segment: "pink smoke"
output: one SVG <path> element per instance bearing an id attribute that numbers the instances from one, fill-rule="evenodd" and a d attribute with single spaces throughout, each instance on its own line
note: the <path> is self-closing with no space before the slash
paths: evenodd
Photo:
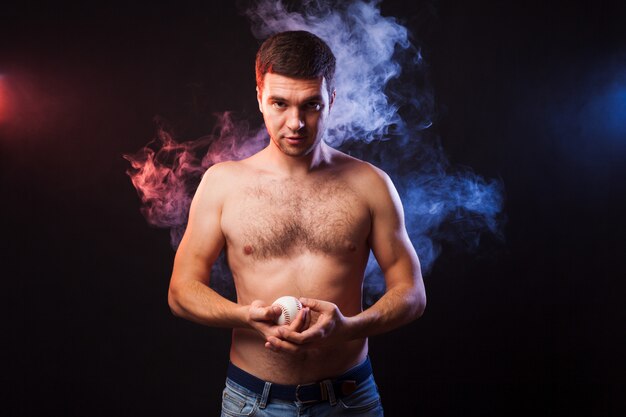
<path id="1" fill-rule="evenodd" d="M 285 30 L 309 30 L 328 42 L 337 59 L 337 70 L 335 77 L 337 96 L 326 132 L 325 142 L 351 155 L 373 163 L 383 169 L 393 178 L 404 204 L 407 229 L 419 255 L 423 272 L 427 274 L 440 252 L 442 242 L 462 242 L 470 251 L 478 245 L 483 231 L 500 238 L 501 214 L 504 198 L 503 185 L 500 181 L 485 179 L 465 168 L 451 164 L 439 142 L 438 134 L 431 127 L 434 114 L 434 101 L 419 47 L 412 44 L 409 32 L 398 20 L 381 14 L 378 0 L 320 0 L 303 2 L 297 7 L 278 0 L 256 0 L 249 3 L 243 13 L 250 19 L 253 34 L 260 40 L 271 34 Z M 177 247 L 184 230 L 192 195 L 204 171 L 216 162 L 242 159 L 261 149 L 267 142 L 267 134 L 262 126 L 250 134 L 246 120 L 234 120 L 226 112 L 221 118 L 214 134 L 191 142 L 176 143 L 162 128 L 154 141 L 135 155 L 125 157 L 133 164 L 129 173 L 143 201 L 143 212 L 150 224 L 171 229 L 172 246 Z M 370 305 L 384 292 L 384 280 L 374 257 L 370 255 L 364 284 L 365 304 Z M 225 286 L 232 283 L 223 259 L 214 265 L 212 285 Z"/>
<path id="2" fill-rule="evenodd" d="M 184 232 L 192 197 L 203 174 L 210 166 L 223 161 L 243 159 L 257 152 L 267 144 L 267 135 L 264 129 L 260 128 L 251 132 L 246 121 L 234 121 L 230 112 L 225 112 L 216 116 L 218 120 L 213 133 L 191 141 L 177 142 L 164 127 L 159 126 L 156 137 L 144 147 L 134 154 L 122 155 L 132 166 L 127 172 L 141 199 L 142 204 L 141 211 L 149 224 L 162 228 L 170 228 L 171 246 L 177 248 Z"/>

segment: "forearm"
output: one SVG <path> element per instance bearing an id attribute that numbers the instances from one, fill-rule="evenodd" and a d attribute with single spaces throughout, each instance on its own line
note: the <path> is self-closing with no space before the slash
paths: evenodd
<path id="1" fill-rule="evenodd" d="M 390 289 L 371 307 L 357 315 L 348 319 L 351 324 L 350 327 L 351 338 L 363 338 L 380 334 L 387 332 L 410 322 L 420 317 L 425 309 L 426 301 L 423 285 L 420 280 L 418 284 L 412 285 L 398 285 Z"/>
<path id="2" fill-rule="evenodd" d="M 249 327 L 247 317 L 247 308 L 231 301 L 223 297 L 203 283 L 195 280 L 188 280 L 170 286 L 168 297 L 168 303 L 174 315 L 204 325 L 214 327 L 226 327 L 230 328 L 241 327 Z"/>

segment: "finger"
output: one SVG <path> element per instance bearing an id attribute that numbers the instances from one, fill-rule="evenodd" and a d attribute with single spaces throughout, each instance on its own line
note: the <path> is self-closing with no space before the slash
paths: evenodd
<path id="1" fill-rule="evenodd" d="M 274 305 L 267 307 L 267 312 L 266 312 L 268 320 L 276 321 L 281 314 L 282 314 L 282 310 L 279 306 L 275 305 Z"/>
<path id="2" fill-rule="evenodd" d="M 306 323 L 309 310 L 306 306 L 299 311 L 298 312 L 293 322 L 292 322 L 288 326 L 289 329 L 293 331 L 300 331 L 306 328 Z"/>
<path id="3" fill-rule="evenodd" d="M 307 313 L 305 319 L 304 325 L 302 329 L 300 329 L 300 331 L 305 330 L 311 325 L 312 319 L 312 315 L 308 307 L 304 307 L 307 309 Z"/>
<path id="4" fill-rule="evenodd" d="M 301 298 L 299 299 L 303 306 L 309 307 L 312 311 L 323 312 L 327 311 L 331 311 L 335 308 L 334 304 L 329 302 L 317 299 L 307 298 Z"/>
<path id="5" fill-rule="evenodd" d="M 292 331 L 287 328 L 282 328 L 278 329 L 280 339 L 298 345 L 302 345 L 313 342 L 322 338 L 326 332 L 324 328 L 322 323 L 318 322 L 309 328 L 301 332 Z"/>
<path id="6" fill-rule="evenodd" d="M 262 319 L 264 303 L 260 300 L 253 300 L 249 307 L 249 314 L 250 318 L 254 320 L 258 320 Z"/>
<path id="7" fill-rule="evenodd" d="M 254 306 L 254 302 L 250 308 L 250 319 L 257 321 L 275 321 L 280 315 L 282 311 L 281 311 L 280 307 L 276 306 L 270 306 L 264 307 L 258 306 Z"/>
<path id="8" fill-rule="evenodd" d="M 301 348 L 297 345 L 281 339 L 274 337 L 269 337 L 265 345 L 267 348 L 275 352 L 284 352 L 294 354 L 300 352 Z"/>

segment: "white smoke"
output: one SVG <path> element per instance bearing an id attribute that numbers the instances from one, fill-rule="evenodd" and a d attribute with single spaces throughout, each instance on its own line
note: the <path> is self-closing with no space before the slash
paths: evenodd
<path id="1" fill-rule="evenodd" d="M 335 86 L 337 93 L 326 134 L 328 143 L 362 159 L 372 162 L 384 169 L 393 179 L 404 203 L 407 228 L 420 258 L 423 271 L 428 272 L 439 254 L 442 241 L 461 241 L 466 249 L 477 247 L 482 233 L 487 231 L 496 236 L 500 235 L 498 218 L 503 202 L 503 186 L 498 180 L 485 180 L 467 169 L 451 167 L 437 140 L 436 133 L 429 131 L 433 114 L 433 102 L 419 48 L 410 42 L 408 30 L 394 18 L 380 15 L 379 1 L 306 1 L 292 9 L 281 1 L 259 0 L 243 12 L 251 20 L 253 34 L 261 41 L 275 33 L 287 30 L 304 30 L 314 33 L 328 43 L 337 59 Z M 384 282 L 375 260 L 371 255 L 366 272 L 366 304 L 371 304 L 384 290 Z"/>
<path id="2" fill-rule="evenodd" d="M 394 18 L 380 15 L 379 1 L 305 1 L 293 8 L 280 1 L 259 0 L 242 12 L 251 20 L 253 34 L 261 41 L 275 33 L 287 30 L 308 30 L 328 42 L 337 59 L 335 82 L 337 94 L 328 122 L 326 141 L 352 155 L 371 162 L 385 170 L 395 182 L 404 204 L 407 229 L 421 261 L 423 271 L 429 271 L 440 251 L 442 242 L 459 242 L 467 249 L 476 248 L 484 232 L 500 236 L 500 214 L 503 202 L 503 188 L 501 182 L 481 178 L 468 169 L 451 166 L 439 144 L 436 132 L 432 132 L 433 100 L 419 48 L 411 43 L 408 30 Z M 134 167 L 129 172 L 144 204 L 143 212 L 150 223 L 172 229 L 172 246 L 177 246 L 185 226 L 190 199 L 202 173 L 215 162 L 232 159 L 241 159 L 259 150 L 268 140 L 263 127 L 249 129 L 246 121 L 235 122 L 229 114 L 224 114 L 213 134 L 193 142 L 177 143 L 161 131 L 160 140 L 133 156 L 126 156 Z M 365 279 L 365 305 L 371 305 L 384 290 L 384 282 L 376 262 L 370 256 Z M 212 285 L 223 291 L 232 284 L 222 258 L 213 271 Z M 208 148 L 203 158 L 191 156 L 204 147 Z"/>
<path id="3" fill-rule="evenodd" d="M 407 29 L 398 23 L 395 18 L 381 16 L 377 1 L 369 2 L 356 1 L 352 2 L 307 1 L 296 11 L 289 11 L 281 1 L 262 0 L 244 12 L 251 21 L 253 34 L 262 41 L 274 33 L 290 30 L 305 30 L 315 34 L 327 42 L 338 60 L 335 81 L 337 93 L 331 117 L 328 122 L 326 142 L 336 147 L 347 141 L 357 140 L 367 142 L 377 139 L 384 139 L 390 127 L 403 126 L 403 121 L 398 112 L 398 103 L 391 103 L 384 89 L 390 80 L 398 77 L 402 70 L 400 63 L 393 58 L 398 49 L 411 49 Z M 421 62 L 418 52 L 414 59 Z"/>

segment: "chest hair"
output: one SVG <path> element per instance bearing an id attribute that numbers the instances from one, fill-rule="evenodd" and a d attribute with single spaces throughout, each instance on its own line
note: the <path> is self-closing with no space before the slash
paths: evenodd
<path id="1" fill-rule="evenodd" d="M 244 243 L 255 259 L 286 257 L 305 250 L 316 253 L 330 254 L 349 249 L 354 250 L 357 238 L 360 208 L 358 195 L 344 182 L 336 179 L 327 179 L 304 183 L 291 180 L 283 181 L 265 181 L 246 187 L 242 203 L 239 208 L 238 218 Z"/>

